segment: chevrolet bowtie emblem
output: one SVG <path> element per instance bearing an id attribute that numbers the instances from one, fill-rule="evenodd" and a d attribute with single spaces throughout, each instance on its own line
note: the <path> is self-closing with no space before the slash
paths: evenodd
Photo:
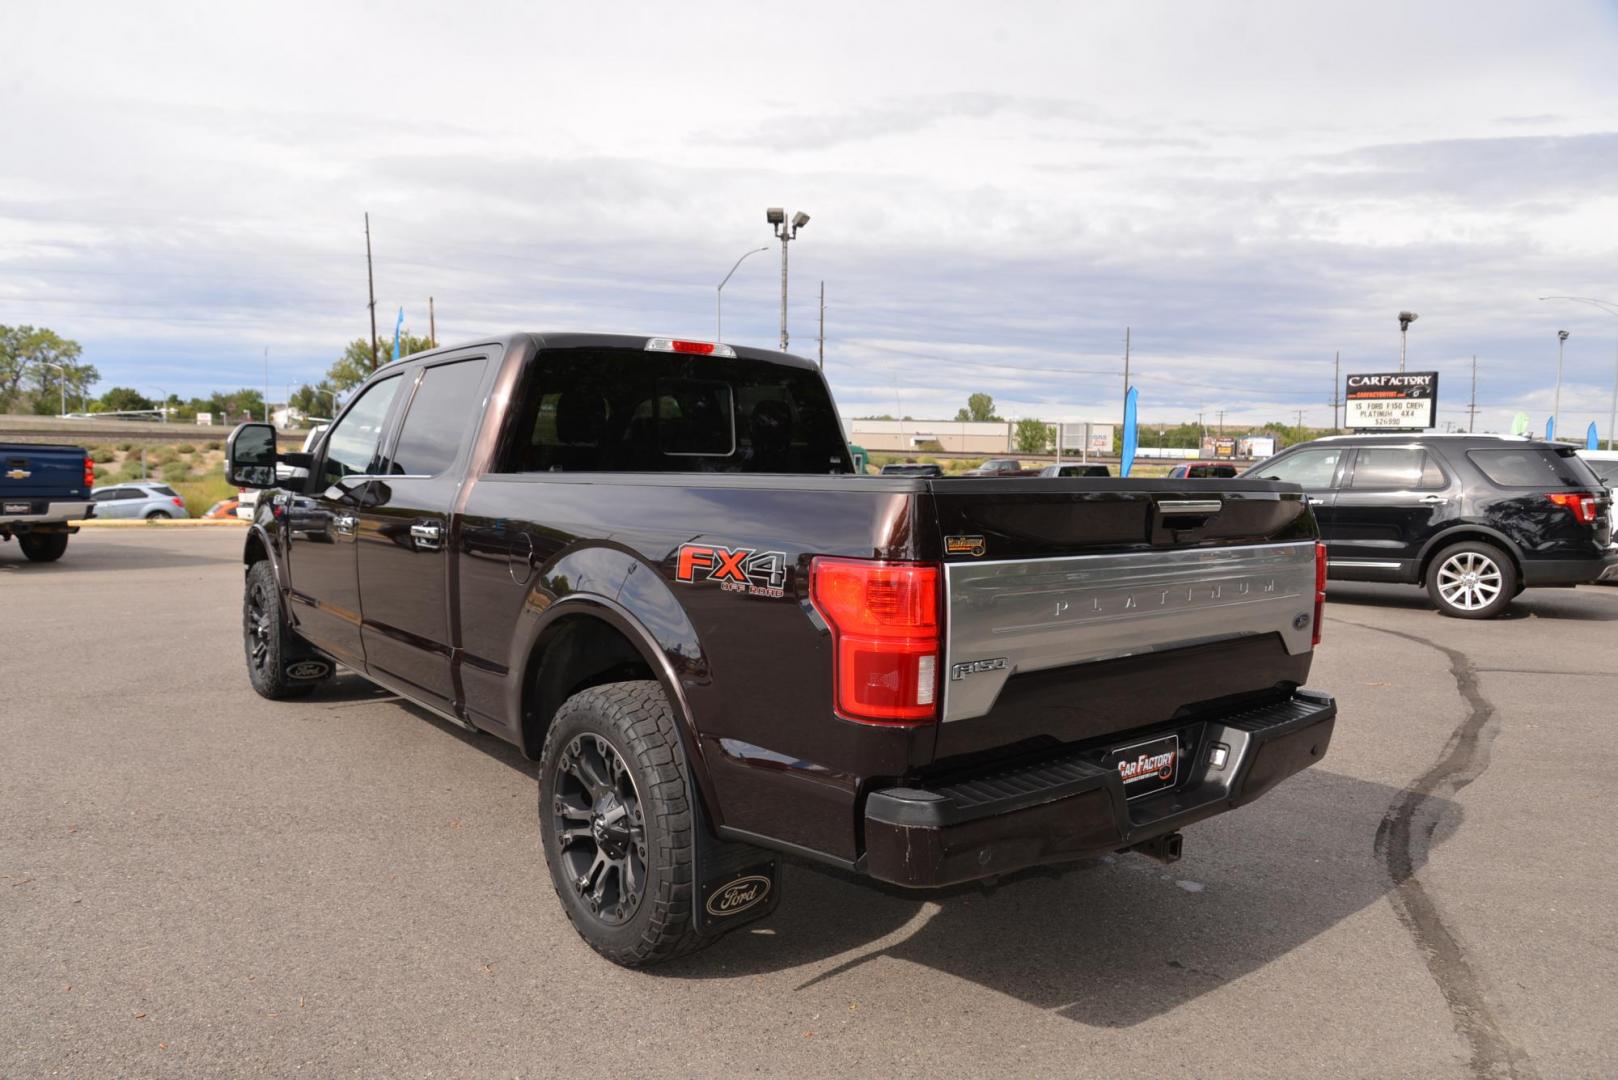
<path id="1" fill-rule="evenodd" d="M 24 480 L 31 477 L 31 471 L 18 468 L 14 468 L 5 474 L 8 479 L 15 480 Z"/>

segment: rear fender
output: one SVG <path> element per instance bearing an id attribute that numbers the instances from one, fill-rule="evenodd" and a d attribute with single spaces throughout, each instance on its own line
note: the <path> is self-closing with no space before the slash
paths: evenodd
<path id="1" fill-rule="evenodd" d="M 523 709 L 530 662 L 547 629 L 563 619 L 583 616 L 607 623 L 633 645 L 668 697 L 696 787 L 710 812 L 717 808 L 685 685 L 708 680 L 708 663 L 695 629 L 671 591 L 654 569 L 626 550 L 605 545 L 572 550 L 544 568 L 530 589 L 514 633 L 508 665 L 506 713 L 520 739 L 523 728 Z M 536 757 L 539 747 L 524 746 L 524 753 Z"/>

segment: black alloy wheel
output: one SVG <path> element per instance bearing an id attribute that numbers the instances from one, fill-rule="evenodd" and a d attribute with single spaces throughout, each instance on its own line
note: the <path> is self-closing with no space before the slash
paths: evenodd
<path id="1" fill-rule="evenodd" d="M 298 697 L 310 692 L 321 679 L 291 679 L 287 673 L 288 665 L 309 651 L 306 646 L 301 648 L 287 627 L 282 611 L 279 589 L 271 563 L 266 560 L 254 563 L 247 573 L 243 605 L 243 643 L 250 681 L 257 694 L 273 700 Z"/>
<path id="2" fill-rule="evenodd" d="M 646 829 L 640 797 L 634 779 L 620 754 L 603 736 L 583 733 L 570 741 L 557 763 L 557 780 L 551 806 L 551 828 L 565 877 L 581 904 L 606 926 L 621 926 L 629 920 L 644 900 L 647 874 Z"/>

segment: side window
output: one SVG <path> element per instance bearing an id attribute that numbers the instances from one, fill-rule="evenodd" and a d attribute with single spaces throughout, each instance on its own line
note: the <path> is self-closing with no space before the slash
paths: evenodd
<path id="1" fill-rule="evenodd" d="M 322 473 L 324 482 L 329 485 L 348 475 L 369 473 L 374 466 L 383 427 L 390 406 L 402 380 L 396 376 L 371 385 L 342 417 L 330 433 Z"/>
<path id="2" fill-rule="evenodd" d="M 116 499 L 121 500 L 140 500 L 148 498 L 147 493 L 137 488 L 122 488 L 117 492 Z"/>
<path id="3" fill-rule="evenodd" d="M 1320 489 L 1330 486 L 1342 455 L 1341 448 L 1305 450 L 1270 462 L 1260 467 L 1258 478 L 1298 484 L 1306 488 Z"/>
<path id="4" fill-rule="evenodd" d="M 118 498 L 119 489 L 115 488 L 92 492 L 91 499 L 94 502 L 104 502 Z"/>
<path id="5" fill-rule="evenodd" d="M 388 470 L 390 475 L 437 476 L 453 463 L 463 442 L 476 427 L 480 417 L 478 396 L 486 361 L 477 359 L 433 366 L 427 369 L 408 407 Z"/>
<path id="6" fill-rule="evenodd" d="M 1422 449 L 1403 447 L 1369 447 L 1359 449 L 1349 487 L 1358 490 L 1410 490 L 1422 488 L 1440 488 L 1446 485 L 1444 476 L 1438 465 Z"/>

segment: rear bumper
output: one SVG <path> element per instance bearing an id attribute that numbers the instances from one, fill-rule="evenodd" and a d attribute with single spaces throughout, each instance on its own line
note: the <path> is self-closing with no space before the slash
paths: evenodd
<path id="1" fill-rule="evenodd" d="M 1523 582 L 1526 587 L 1536 587 L 1573 585 L 1618 579 L 1618 550 L 1610 549 L 1606 554 L 1574 559 L 1522 559 Z"/>
<path id="2" fill-rule="evenodd" d="M 30 502 L 30 513 L 20 513 L 0 514 L 0 526 L 11 532 L 20 533 L 29 531 L 36 526 L 54 525 L 90 518 L 93 513 L 94 503 L 88 500 L 75 501 L 23 500 Z"/>
<path id="3" fill-rule="evenodd" d="M 1208 720 L 1193 756 L 1184 761 L 1185 777 L 1174 789 L 1128 801 L 1118 773 L 1095 764 L 1091 751 L 1078 751 L 1035 763 L 1007 768 L 932 788 L 900 787 L 875 790 L 866 798 L 864 870 L 878 880 L 911 887 L 936 887 L 1132 847 L 1250 801 L 1325 756 L 1333 731 L 1337 707 L 1332 697 L 1301 690 L 1289 700 Z M 1217 744 L 1229 748 L 1224 768 L 1213 768 L 1208 755 Z"/>

